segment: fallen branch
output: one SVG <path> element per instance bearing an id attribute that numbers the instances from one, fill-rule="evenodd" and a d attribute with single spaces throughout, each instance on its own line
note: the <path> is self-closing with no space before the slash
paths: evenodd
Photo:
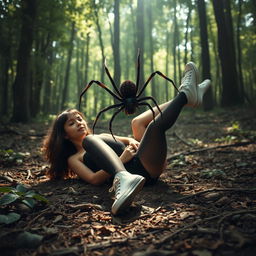
<path id="1" fill-rule="evenodd" d="M 180 140 L 181 142 L 190 147 L 195 147 L 195 145 L 194 145 L 191 143 L 190 143 L 183 139 L 174 131 L 173 134 L 173 136 Z"/>
<path id="2" fill-rule="evenodd" d="M 251 141 L 247 141 L 245 142 L 234 143 L 232 144 L 222 145 L 210 147 L 197 149 L 192 151 L 182 151 L 184 152 L 177 153 L 171 156 L 167 157 L 167 161 L 169 162 L 169 161 L 177 158 L 182 155 L 191 155 L 196 153 L 203 152 L 205 151 L 218 149 L 232 147 L 237 147 L 244 146 L 252 144 L 256 144 L 256 142 Z"/>
<path id="3" fill-rule="evenodd" d="M 176 199 L 175 202 L 179 202 L 183 200 L 185 200 L 198 196 L 202 194 L 214 192 L 229 191 L 241 192 L 248 193 L 254 193 L 256 192 L 256 188 L 215 188 L 213 189 L 201 191 L 191 195 L 189 195 Z"/>
<path id="4" fill-rule="evenodd" d="M 232 215 L 240 214 L 245 213 L 252 213 L 256 212 L 256 209 L 250 209 L 248 210 L 241 210 L 226 214 L 226 213 L 213 216 L 204 219 L 198 220 L 197 220 L 194 222 L 187 225 L 180 229 L 179 229 L 172 233 L 166 236 L 162 239 L 161 240 L 154 243 L 154 246 L 155 244 L 157 248 L 162 247 L 160 246 L 167 242 L 170 241 L 171 238 L 179 233 L 188 229 L 196 225 L 201 224 L 207 221 L 210 221 L 216 219 L 221 218 L 221 220 Z"/>

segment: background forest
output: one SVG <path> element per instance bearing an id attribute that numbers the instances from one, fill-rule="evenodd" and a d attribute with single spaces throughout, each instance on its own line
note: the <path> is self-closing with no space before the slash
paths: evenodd
<path id="1" fill-rule="evenodd" d="M 146 80 L 153 71 L 159 70 L 175 81 L 179 85 L 184 64 L 191 60 L 199 65 L 201 79 L 211 78 L 213 82 L 212 90 L 208 92 L 204 100 L 204 109 L 208 110 L 216 106 L 226 107 L 241 104 L 252 104 L 256 97 L 256 0 L 250 0 L 137 0 L 124 0 L 120 1 L 98 0 L 0 0 L 0 75 L 1 119 L 16 122 L 27 122 L 39 117 L 57 113 L 67 107 L 77 107 L 80 93 L 87 83 L 94 78 L 113 88 L 105 73 L 103 64 L 105 59 L 116 84 L 126 79 L 136 81 L 136 61 L 138 49 L 141 53 L 141 83 Z M 83 98 L 82 109 L 88 118 L 92 118 L 103 107 L 113 103 L 113 98 L 99 86 L 93 85 Z M 175 92 L 171 84 L 162 78 L 156 76 L 146 90 L 146 95 L 152 95 L 159 103 L 172 98 Z"/>

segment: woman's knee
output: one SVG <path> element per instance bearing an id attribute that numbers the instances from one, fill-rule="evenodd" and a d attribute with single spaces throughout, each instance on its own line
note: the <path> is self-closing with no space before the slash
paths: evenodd
<path id="1" fill-rule="evenodd" d="M 94 135 L 90 134 L 91 135 L 87 135 L 84 139 L 82 143 L 83 148 L 85 149 L 89 147 L 91 146 L 89 145 L 92 145 L 94 140 L 95 140 L 96 137 Z"/>

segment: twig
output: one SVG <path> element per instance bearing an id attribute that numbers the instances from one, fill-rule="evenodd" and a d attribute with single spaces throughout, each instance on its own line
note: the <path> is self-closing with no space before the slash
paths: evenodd
<path id="1" fill-rule="evenodd" d="M 161 240 L 154 243 L 158 248 L 163 244 L 168 241 L 174 236 L 179 233 L 183 231 L 200 223 L 202 223 L 206 221 L 210 221 L 218 218 L 222 216 L 223 216 L 223 214 L 219 214 L 219 215 L 212 216 L 204 219 L 198 220 L 197 220 L 194 222 L 183 227 L 184 228 L 179 229 L 172 233 L 166 236 L 162 239 Z"/>
<path id="2" fill-rule="evenodd" d="M 196 145 L 192 145 L 194 144 L 188 142 L 183 139 L 174 131 L 173 134 L 174 137 L 178 138 L 181 142 L 190 147 L 194 147 Z"/>
<path id="3" fill-rule="evenodd" d="M 223 239 L 223 229 L 224 225 L 221 225 L 224 220 L 228 217 L 235 215 L 243 214 L 252 213 L 256 213 L 256 209 L 249 209 L 245 210 L 240 210 L 233 212 L 227 214 L 222 217 L 218 222 L 218 227 L 220 234 L 221 239 Z"/>
<path id="4" fill-rule="evenodd" d="M 248 142 L 242 142 L 231 144 L 225 145 L 213 146 L 215 147 L 202 148 L 191 151 L 185 151 L 178 153 L 175 154 L 171 156 L 167 157 L 167 161 L 169 162 L 169 161 L 177 158 L 182 155 L 189 155 L 193 154 L 210 150 L 225 148 L 230 147 L 235 147 L 244 146 L 252 144 L 256 144 L 256 142 L 250 141 L 246 141 Z"/>
<path id="5" fill-rule="evenodd" d="M 166 236 L 162 239 L 159 241 L 154 243 L 158 248 L 163 244 L 166 242 L 168 242 L 172 237 L 185 230 L 199 224 L 216 219 L 221 218 L 221 221 L 222 221 L 226 218 L 233 215 L 239 214 L 256 212 L 256 209 L 252 209 L 248 210 L 241 210 L 226 214 L 226 213 L 213 216 L 204 219 L 198 220 L 197 220 L 194 222 L 187 225 L 182 228 L 177 230 L 171 234 L 170 234 Z M 220 222 L 220 221 L 218 222 L 219 224 Z"/>
<path id="6" fill-rule="evenodd" d="M 216 188 L 214 189 L 206 190 L 198 192 L 194 194 L 186 196 L 179 198 L 176 200 L 174 201 L 177 202 L 184 200 L 201 195 L 201 194 L 215 192 L 228 191 L 243 192 L 250 193 L 254 193 L 256 192 L 256 188 Z"/>

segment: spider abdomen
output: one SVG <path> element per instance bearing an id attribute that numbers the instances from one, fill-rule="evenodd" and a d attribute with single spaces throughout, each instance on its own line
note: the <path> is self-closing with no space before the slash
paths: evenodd
<path id="1" fill-rule="evenodd" d="M 123 82 L 120 86 L 119 90 L 121 94 L 124 99 L 129 98 L 135 97 L 136 95 L 136 86 L 132 81 L 128 80 L 127 80 Z"/>

